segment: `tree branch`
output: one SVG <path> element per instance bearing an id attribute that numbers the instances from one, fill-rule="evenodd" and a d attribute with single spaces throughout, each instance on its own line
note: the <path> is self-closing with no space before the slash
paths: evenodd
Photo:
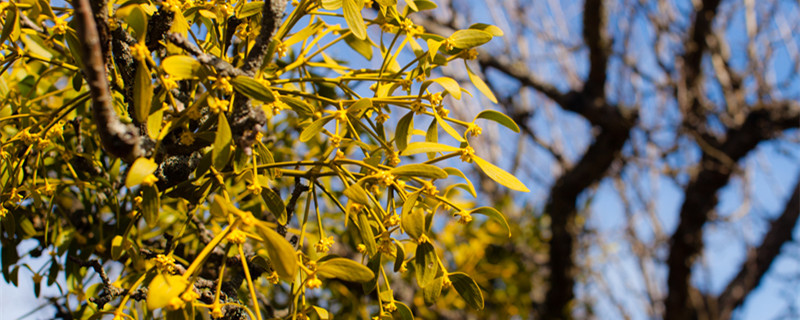
<path id="1" fill-rule="evenodd" d="M 547 293 L 543 318 L 548 319 L 570 318 L 570 304 L 574 297 L 573 291 L 577 274 L 574 256 L 574 242 L 579 231 L 575 221 L 577 214 L 576 202 L 579 195 L 585 190 L 602 179 L 613 162 L 619 158 L 619 154 L 629 137 L 630 130 L 636 122 L 638 115 L 634 112 L 625 115 L 620 108 L 608 104 L 605 97 L 605 84 L 610 44 L 606 35 L 606 18 L 602 0 L 587 0 L 585 4 L 584 23 L 584 40 L 590 51 L 590 72 L 581 91 L 574 90 L 564 93 L 552 85 L 538 78 L 521 62 L 513 62 L 503 57 L 484 53 L 479 56 L 479 63 L 485 67 L 491 67 L 516 79 L 523 85 L 538 91 L 557 103 L 562 109 L 576 113 L 582 116 L 602 130 L 575 166 L 567 169 L 551 188 L 545 211 L 552 219 L 549 256 L 550 278 L 550 287 Z M 454 26 L 443 25 L 431 19 L 417 21 L 427 29 L 440 30 Z M 525 119 L 515 119 L 522 123 Z"/>
<path id="2" fill-rule="evenodd" d="M 607 25 L 605 8 L 601 0 L 586 0 L 584 4 L 583 17 L 583 39 L 589 50 L 589 56 L 590 68 L 588 77 L 584 84 L 584 91 L 589 97 L 594 98 L 605 97 L 605 88 L 607 67 L 610 50 L 610 44 L 605 30 Z"/>
<path id="3" fill-rule="evenodd" d="M 792 239 L 792 232 L 800 216 L 800 176 L 794 190 L 781 215 L 773 221 L 761 244 L 757 249 L 749 251 L 746 259 L 736 277 L 729 282 L 722 294 L 718 297 L 718 302 L 720 319 L 726 319 L 730 318 L 735 308 L 742 304 L 745 299 L 760 282 L 763 277 L 779 254 L 782 246 Z"/>
<path id="4" fill-rule="evenodd" d="M 130 162 L 142 155 L 142 151 L 139 145 L 140 141 L 139 132 L 134 126 L 123 124 L 119 119 L 113 107 L 113 101 L 107 79 L 100 39 L 90 5 L 89 0 L 73 0 L 78 36 L 82 39 L 81 46 L 83 53 L 84 75 L 88 83 L 92 100 L 93 119 L 97 127 L 104 149 L 111 154 Z"/>
<path id="5" fill-rule="evenodd" d="M 602 0 L 587 0 L 584 4 L 583 39 L 590 51 L 590 71 L 581 92 L 572 91 L 562 97 L 560 103 L 563 108 L 581 115 L 594 125 L 600 127 L 601 131 L 576 166 L 567 170 L 552 186 L 545 211 L 551 218 L 551 226 L 552 236 L 549 242 L 550 285 L 545 300 L 544 319 L 558 319 L 571 318 L 570 309 L 571 302 L 574 298 L 574 290 L 576 274 L 574 243 L 579 232 L 575 219 L 578 213 L 576 205 L 577 197 L 585 190 L 602 179 L 613 162 L 618 159 L 621 151 L 628 139 L 637 117 L 635 113 L 628 115 L 623 114 L 618 106 L 611 106 L 606 102 L 605 85 L 609 51 L 609 42 L 606 35 L 606 15 Z"/>
<path id="6" fill-rule="evenodd" d="M 718 140 L 706 130 L 706 111 L 702 109 L 701 95 L 702 72 L 701 64 L 704 53 L 709 46 L 707 39 L 712 31 L 711 24 L 715 17 L 721 0 L 705 0 L 701 2 L 695 2 L 696 13 L 689 31 L 689 36 L 684 42 L 683 46 L 685 51 L 682 57 L 683 66 L 682 71 L 682 80 L 677 89 L 678 102 L 684 117 L 684 125 L 694 131 L 709 143 L 717 144 Z"/>
<path id="7" fill-rule="evenodd" d="M 671 246 L 667 264 L 669 268 L 668 283 L 669 292 L 666 301 L 665 319 L 688 319 L 691 315 L 692 309 L 688 299 L 690 288 L 691 269 L 697 256 L 703 248 L 703 227 L 718 202 L 717 191 L 728 183 L 734 169 L 732 166 L 745 156 L 761 142 L 769 139 L 786 129 L 799 127 L 800 123 L 800 106 L 792 102 L 756 107 L 750 112 L 741 127 L 728 129 L 726 139 L 717 150 L 726 156 L 730 161 L 725 161 L 703 149 L 703 157 L 697 167 L 697 173 L 692 176 L 684 192 L 685 196 L 680 212 L 680 222 L 671 239 Z"/>
<path id="8" fill-rule="evenodd" d="M 494 55 L 482 51 L 478 58 L 479 63 L 484 66 L 492 68 L 516 79 L 523 85 L 534 89 L 560 105 L 564 105 L 567 100 L 566 94 L 562 92 L 554 86 L 539 79 L 522 61 L 513 62 L 503 56 Z"/>
<path id="9" fill-rule="evenodd" d="M 254 45 L 250 52 L 246 58 L 241 70 L 247 74 L 252 76 L 255 72 L 261 68 L 264 59 L 269 47 L 273 34 L 279 27 L 283 17 L 287 2 L 287 0 L 266 0 L 263 6 L 262 15 L 261 28 Z"/>
<path id="10" fill-rule="evenodd" d="M 574 261 L 574 243 L 579 230 L 574 220 L 577 215 L 576 201 L 578 196 L 586 189 L 601 180 L 612 163 L 619 158 L 619 153 L 629 136 L 629 128 L 620 128 L 620 130 L 603 130 L 588 149 L 578 163 L 563 174 L 555 183 L 551 189 L 549 198 L 545 208 L 545 213 L 550 215 L 552 223 L 552 235 L 549 245 L 550 288 L 547 293 L 545 307 L 547 308 L 544 319 L 551 319 L 568 318 L 570 301 L 574 298 L 573 289 L 577 272 Z"/>

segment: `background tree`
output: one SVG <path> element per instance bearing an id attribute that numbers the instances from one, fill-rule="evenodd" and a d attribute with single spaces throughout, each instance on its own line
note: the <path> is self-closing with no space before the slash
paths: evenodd
<path id="1" fill-rule="evenodd" d="M 796 247 L 782 253 L 792 239 L 798 216 L 798 126 L 800 122 L 798 67 L 798 3 L 790 1 L 485 1 L 450 0 L 438 4 L 451 10 L 439 10 L 417 21 L 428 29 L 446 33 L 475 21 L 497 24 L 505 33 L 502 44 L 496 41 L 479 54 L 475 68 L 486 74 L 499 100 L 498 107 L 516 120 L 524 133 L 518 141 L 510 141 L 501 134 L 482 136 L 496 146 L 497 162 L 509 164 L 534 192 L 523 201 L 506 201 L 511 221 L 523 230 L 513 245 L 487 244 L 487 249 L 507 267 L 488 267 L 477 282 L 489 292 L 487 303 L 501 319 L 511 314 L 548 319 L 597 316 L 603 318 L 723 319 L 733 317 L 780 258 L 791 272 L 774 276 L 784 280 L 797 278 Z M 776 316 L 797 317 L 796 279 L 786 285 L 787 304 L 773 301 L 769 306 L 753 306 Z M 520 199 L 490 186 L 483 189 L 496 198 Z M 476 110 L 468 105 L 457 110 Z"/>
<path id="2" fill-rule="evenodd" d="M 32 282 L 37 297 L 43 284 L 51 288 L 49 303 L 60 318 L 148 318 L 285 319 L 332 318 L 413 319 L 413 314 L 428 315 L 427 307 L 441 300 L 443 311 L 459 304 L 478 311 L 485 306 L 482 292 L 471 276 L 459 267 L 458 259 L 470 253 L 449 253 L 445 228 L 469 228 L 474 215 L 485 215 L 500 227 L 505 241 L 511 233 L 503 215 L 491 206 L 480 206 L 472 183 L 459 169 L 471 164 L 503 186 L 527 193 L 527 187 L 511 174 L 483 159 L 470 144 L 488 120 L 520 132 L 513 120 L 495 110 L 482 111 L 462 120 L 451 117 L 444 99 L 466 97 L 458 82 L 438 74 L 437 68 L 475 58 L 475 48 L 502 34 L 495 26 L 481 24 L 443 36 L 427 33 L 407 16 L 437 7 L 425 0 L 399 7 L 392 0 L 272 1 L 54 1 L 22 0 L 2 3 L 2 143 L 0 167 L 3 277 L 8 283 Z M 494 97 L 482 79 L 471 76 L 480 93 Z"/>

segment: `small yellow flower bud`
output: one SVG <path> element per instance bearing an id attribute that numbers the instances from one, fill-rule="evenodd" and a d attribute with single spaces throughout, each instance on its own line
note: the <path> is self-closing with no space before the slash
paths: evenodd
<path id="1" fill-rule="evenodd" d="M 247 234 L 242 231 L 238 229 L 234 229 L 226 238 L 230 243 L 237 244 L 241 244 L 245 243 L 247 239 Z"/>
<path id="2" fill-rule="evenodd" d="M 472 221 L 473 219 L 471 215 L 468 211 L 462 211 L 454 215 L 458 217 L 458 223 L 462 224 L 466 224 Z"/>
<path id="3" fill-rule="evenodd" d="M 446 289 L 452 286 L 452 282 L 447 274 L 445 274 L 442 280 L 442 289 Z"/>
<path id="4" fill-rule="evenodd" d="M 326 239 L 320 239 L 318 243 L 316 245 L 315 243 L 315 248 L 316 252 L 321 253 L 327 253 L 330 249 L 334 243 L 333 236 L 330 236 Z"/>
<path id="5" fill-rule="evenodd" d="M 246 187 L 252 194 L 256 195 L 260 195 L 263 189 L 257 179 L 254 179 L 253 182 Z"/>
<path id="6" fill-rule="evenodd" d="M 170 301 L 166 307 L 167 310 L 173 311 L 181 309 L 185 304 L 185 300 L 184 302 L 180 297 L 173 297 Z"/>
<path id="7" fill-rule="evenodd" d="M 330 137 L 331 146 L 334 148 L 338 148 L 340 145 L 342 138 L 342 137 L 336 134 L 335 134 Z"/>
<path id="8" fill-rule="evenodd" d="M 173 273 L 175 270 L 175 262 L 174 258 L 162 254 L 158 254 L 155 259 L 156 267 L 157 267 L 159 271 L 164 272 Z"/>
<path id="9" fill-rule="evenodd" d="M 149 55 L 150 57 L 150 53 L 147 47 L 144 43 L 139 42 L 139 43 L 134 44 L 130 49 L 131 49 L 131 53 L 135 59 L 141 61 L 145 60 Z"/>
<path id="10" fill-rule="evenodd" d="M 446 38 L 443 44 L 446 49 L 449 50 L 453 50 L 455 47 L 455 41 L 451 38 Z"/>
<path id="11" fill-rule="evenodd" d="M 475 152 L 473 148 L 469 146 L 466 147 L 461 149 L 460 152 L 460 159 L 464 162 L 471 162 Z"/>
<path id="12" fill-rule="evenodd" d="M 151 174 L 150 174 L 144 178 L 141 183 L 142 186 L 146 186 L 148 187 L 153 185 L 159 180 L 155 175 Z"/>
<path id="13" fill-rule="evenodd" d="M 268 281 L 273 284 L 278 284 L 280 280 L 279 276 L 278 276 L 277 272 L 273 271 L 267 278 Z"/>
<path id="14" fill-rule="evenodd" d="M 195 140 L 194 135 L 191 131 L 185 130 L 187 131 L 183 131 L 180 137 L 180 143 L 184 145 L 191 145 L 193 144 Z"/>
<path id="15" fill-rule="evenodd" d="M 397 310 L 397 308 L 396 304 L 392 301 L 384 305 L 384 310 L 390 313 L 391 313 Z"/>
<path id="16" fill-rule="evenodd" d="M 322 281 L 317 278 L 316 275 L 312 275 L 312 277 L 311 278 L 307 280 L 306 285 L 307 288 L 311 289 L 315 289 L 321 287 L 322 283 Z"/>
<path id="17" fill-rule="evenodd" d="M 165 90 L 170 91 L 178 88 L 178 84 L 177 83 L 174 79 L 167 77 L 163 78 L 162 79 L 162 84 Z"/>
<path id="18" fill-rule="evenodd" d="M 429 99 L 430 99 L 430 103 L 433 105 L 441 105 L 443 101 L 443 98 L 441 93 L 439 92 L 435 92 L 437 93 L 432 94 Z"/>
<path id="19" fill-rule="evenodd" d="M 424 113 L 426 109 L 422 102 L 418 100 L 417 100 L 413 102 L 412 103 L 410 108 L 416 115 L 422 114 Z"/>
<path id="20" fill-rule="evenodd" d="M 225 94 L 228 95 L 232 93 L 233 91 L 233 87 L 228 77 L 221 77 L 214 82 L 212 86 L 212 89 L 221 91 Z"/>
<path id="21" fill-rule="evenodd" d="M 224 314 L 222 311 L 221 305 L 217 302 L 215 302 L 212 306 L 210 313 L 210 315 L 214 318 L 221 318 L 225 315 Z"/>
<path id="22" fill-rule="evenodd" d="M 470 123 L 466 131 L 471 135 L 471 136 L 476 137 L 482 134 L 482 128 L 475 124 L 476 123 Z"/>
<path id="23" fill-rule="evenodd" d="M 400 223 L 400 217 L 396 214 L 392 214 L 385 220 L 384 225 L 388 228 L 396 226 Z"/>

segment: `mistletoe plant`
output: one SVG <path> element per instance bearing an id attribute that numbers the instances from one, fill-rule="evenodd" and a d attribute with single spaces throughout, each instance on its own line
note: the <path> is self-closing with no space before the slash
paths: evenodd
<path id="1" fill-rule="evenodd" d="M 486 109 L 469 122 L 449 117 L 444 98 L 461 99 L 466 91 L 452 78 L 436 76 L 436 67 L 463 63 L 473 85 L 493 102 L 495 96 L 465 62 L 476 57 L 475 47 L 503 34 L 497 27 L 479 24 L 446 36 L 427 33 L 408 16 L 437 6 L 429 0 L 407 0 L 401 11 L 395 0 L 212 1 L 194 0 L 143 0 L 75 1 L 16 0 L 0 4 L 2 15 L 2 80 L 0 84 L 0 168 L 3 277 L 15 285 L 30 273 L 39 296 L 42 282 L 56 286 L 61 296 L 52 299 L 60 314 L 80 318 L 206 318 L 331 318 L 331 314 L 411 319 L 419 303 L 398 301 L 393 287 L 411 288 L 414 277 L 424 304 L 432 304 L 451 286 L 472 308 L 483 308 L 482 291 L 473 279 L 446 260 L 446 252 L 436 246 L 436 214 L 449 214 L 466 226 L 479 213 L 510 228 L 495 208 L 465 206 L 458 189 L 477 197 L 469 178 L 457 168 L 445 166 L 452 157 L 474 165 L 488 177 L 512 190 L 529 191 L 518 179 L 475 154 L 469 138 L 481 134 L 480 119 L 494 121 L 518 133 L 517 125 L 504 114 Z M 359 54 L 368 61 L 357 67 L 331 57 L 342 52 Z M 20 257 L 38 257 L 47 252 L 44 266 L 36 269 Z M 29 238 L 37 245 L 22 253 L 19 244 Z"/>

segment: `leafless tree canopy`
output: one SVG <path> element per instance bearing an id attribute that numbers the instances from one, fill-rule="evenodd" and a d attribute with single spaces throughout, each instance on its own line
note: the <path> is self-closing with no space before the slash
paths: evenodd
<path id="1" fill-rule="evenodd" d="M 531 289 L 528 316 L 547 319 L 618 316 L 675 319 L 727 319 L 748 299 L 778 258 L 784 256 L 798 218 L 799 199 L 796 173 L 798 160 L 800 38 L 798 2 L 742 0 L 648 1 L 480 1 L 454 0 L 439 2 L 440 9 L 419 24 L 439 32 L 467 27 L 465 20 L 497 24 L 506 34 L 479 55 L 475 66 L 486 74 L 500 101 L 498 106 L 518 121 L 523 133 L 517 143 L 502 139 L 501 148 L 515 159 L 503 159 L 521 176 L 537 183 L 527 202 L 536 214 L 524 212 L 515 218 L 521 222 L 541 214 L 549 223 L 544 228 L 547 259 L 523 254 L 523 261 L 544 278 Z M 723 234 L 727 245 L 745 249 L 744 261 L 729 258 L 727 262 L 709 261 L 710 233 Z M 739 269 L 718 290 L 699 285 L 722 263 L 737 264 Z M 591 202 L 613 195 L 619 200 L 619 210 L 592 216 Z M 772 188 L 756 190 L 754 176 L 765 174 L 780 177 Z M 719 197 L 724 187 L 739 196 L 730 202 L 739 208 L 722 208 Z M 781 209 L 764 209 L 763 195 L 779 199 Z M 775 157 L 790 164 L 777 168 L 766 168 Z M 613 306 L 604 313 L 592 311 L 602 305 Z M 533 282 L 538 276 L 526 275 Z"/>

